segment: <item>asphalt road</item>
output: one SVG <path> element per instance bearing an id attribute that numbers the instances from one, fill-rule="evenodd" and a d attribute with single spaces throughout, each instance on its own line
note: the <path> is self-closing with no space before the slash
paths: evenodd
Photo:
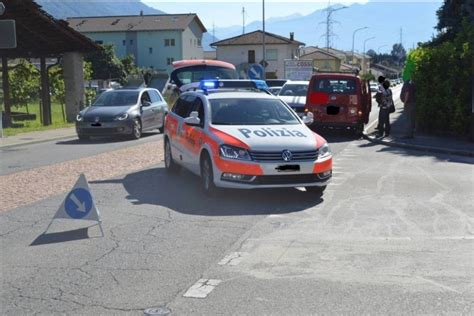
<path id="1" fill-rule="evenodd" d="M 177 175 L 166 175 L 162 164 L 90 184 L 103 221 L 105 237 L 101 237 L 97 226 L 86 228 L 92 223 L 56 220 L 47 233 L 43 232 L 63 199 L 61 194 L 0 214 L 0 235 L 2 291 L 0 305 L 0 314 L 140 314 L 148 307 L 167 306 L 173 315 L 266 314 L 473 314 L 474 216 L 472 194 L 474 184 L 473 159 L 423 153 L 374 145 L 344 133 L 325 132 L 335 153 L 333 181 L 324 194 L 319 196 L 295 189 L 248 191 L 225 190 L 216 198 L 205 198 L 199 189 L 198 178 L 184 171 Z M 40 163 L 49 163 L 47 157 Z"/>

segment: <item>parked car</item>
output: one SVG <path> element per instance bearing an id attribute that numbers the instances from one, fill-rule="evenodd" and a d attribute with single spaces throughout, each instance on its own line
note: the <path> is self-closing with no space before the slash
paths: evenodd
<path id="1" fill-rule="evenodd" d="M 173 69 L 166 83 L 162 92 L 163 95 L 170 106 L 174 103 L 181 93 L 197 88 L 202 80 L 223 79 L 239 79 L 239 75 L 234 65 L 226 62 L 215 60 L 182 60 L 173 62 Z"/>
<path id="2" fill-rule="evenodd" d="M 358 134 L 363 131 L 364 124 L 368 123 L 371 106 L 371 94 L 369 90 L 368 82 L 363 80 L 355 74 L 343 73 L 317 73 L 312 76 L 309 86 L 305 110 L 314 113 L 314 126 L 327 126 L 332 127 L 353 128 Z"/>
<path id="3" fill-rule="evenodd" d="M 305 112 L 304 110 L 306 102 L 306 98 L 308 89 L 309 81 L 289 81 L 283 86 L 278 95 L 279 98 L 286 103 L 301 117 L 303 117 Z"/>
<path id="4" fill-rule="evenodd" d="M 273 86 L 275 87 L 270 87 L 269 86 L 268 91 L 274 95 L 278 95 L 282 88 L 281 86 Z"/>
<path id="5" fill-rule="evenodd" d="M 289 81 L 290 80 L 284 79 L 267 79 L 266 82 L 269 87 L 281 87 Z"/>
<path id="6" fill-rule="evenodd" d="M 162 133 L 164 126 L 164 119 L 168 111 L 168 107 L 159 91 L 155 89 L 145 88 L 137 89 L 122 89 L 107 91 L 103 92 L 93 103 L 91 106 L 86 108 L 79 112 L 76 118 L 76 131 L 79 139 L 83 140 L 88 139 L 92 136 L 105 136 L 126 135 L 133 139 L 137 139 L 141 137 L 143 131 L 147 131 L 157 129 Z"/>
<path id="7" fill-rule="evenodd" d="M 378 90 L 378 84 L 375 82 L 370 82 L 370 91 L 373 92 L 377 92 Z"/>

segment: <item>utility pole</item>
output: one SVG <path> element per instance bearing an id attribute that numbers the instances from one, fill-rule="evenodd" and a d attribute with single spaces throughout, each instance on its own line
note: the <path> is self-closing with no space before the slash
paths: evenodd
<path id="1" fill-rule="evenodd" d="M 215 37 L 215 24 L 213 20 L 212 32 L 213 38 L 213 40 L 217 39 Z"/>
<path id="2" fill-rule="evenodd" d="M 245 13 L 246 15 L 245 7 L 242 7 L 242 34 L 245 34 Z"/>
<path id="3" fill-rule="evenodd" d="M 403 30 L 401 26 L 400 31 L 400 45 L 404 46 L 403 45 Z"/>
<path id="4" fill-rule="evenodd" d="M 326 31 L 325 35 L 326 41 L 326 48 L 328 51 L 331 46 L 331 37 L 335 35 L 332 30 L 332 25 L 338 21 L 333 20 L 332 14 L 337 11 L 348 8 L 345 6 L 337 8 L 332 8 L 330 5 L 330 1 L 328 1 L 328 7 L 324 10 L 327 12 L 325 25 L 326 23 Z"/>

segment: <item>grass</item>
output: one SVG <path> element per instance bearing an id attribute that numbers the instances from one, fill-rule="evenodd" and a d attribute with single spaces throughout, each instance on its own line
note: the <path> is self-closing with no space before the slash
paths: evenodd
<path id="1" fill-rule="evenodd" d="M 51 103 L 52 120 L 52 124 L 48 126 L 42 126 L 40 119 L 40 113 L 39 102 L 35 102 L 28 105 L 29 113 L 32 114 L 36 114 L 36 119 L 27 121 L 18 121 L 14 119 L 12 123 L 13 126 L 9 128 L 4 128 L 4 136 L 11 136 L 23 133 L 36 131 L 40 131 L 61 128 L 70 127 L 74 126 L 74 123 L 68 123 L 64 121 L 62 112 L 61 105 L 57 103 Z M 14 112 L 21 112 L 26 113 L 26 107 L 22 107 L 18 108 L 13 107 L 12 110 Z"/>

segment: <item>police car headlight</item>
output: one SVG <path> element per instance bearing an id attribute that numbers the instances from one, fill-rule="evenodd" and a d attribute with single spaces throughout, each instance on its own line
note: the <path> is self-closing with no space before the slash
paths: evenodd
<path id="1" fill-rule="evenodd" d="M 127 119 L 129 115 L 127 114 L 129 113 L 125 113 L 120 115 L 119 115 L 114 118 L 116 120 L 122 121 Z"/>
<path id="2" fill-rule="evenodd" d="M 224 158 L 230 159 L 245 160 L 251 160 L 251 158 L 247 150 L 242 148 L 226 145 L 221 145 L 220 148 L 220 156 Z"/>
<path id="3" fill-rule="evenodd" d="M 328 144 L 326 143 L 319 148 L 318 158 L 324 158 L 332 154 L 331 153 L 331 152 Z"/>

